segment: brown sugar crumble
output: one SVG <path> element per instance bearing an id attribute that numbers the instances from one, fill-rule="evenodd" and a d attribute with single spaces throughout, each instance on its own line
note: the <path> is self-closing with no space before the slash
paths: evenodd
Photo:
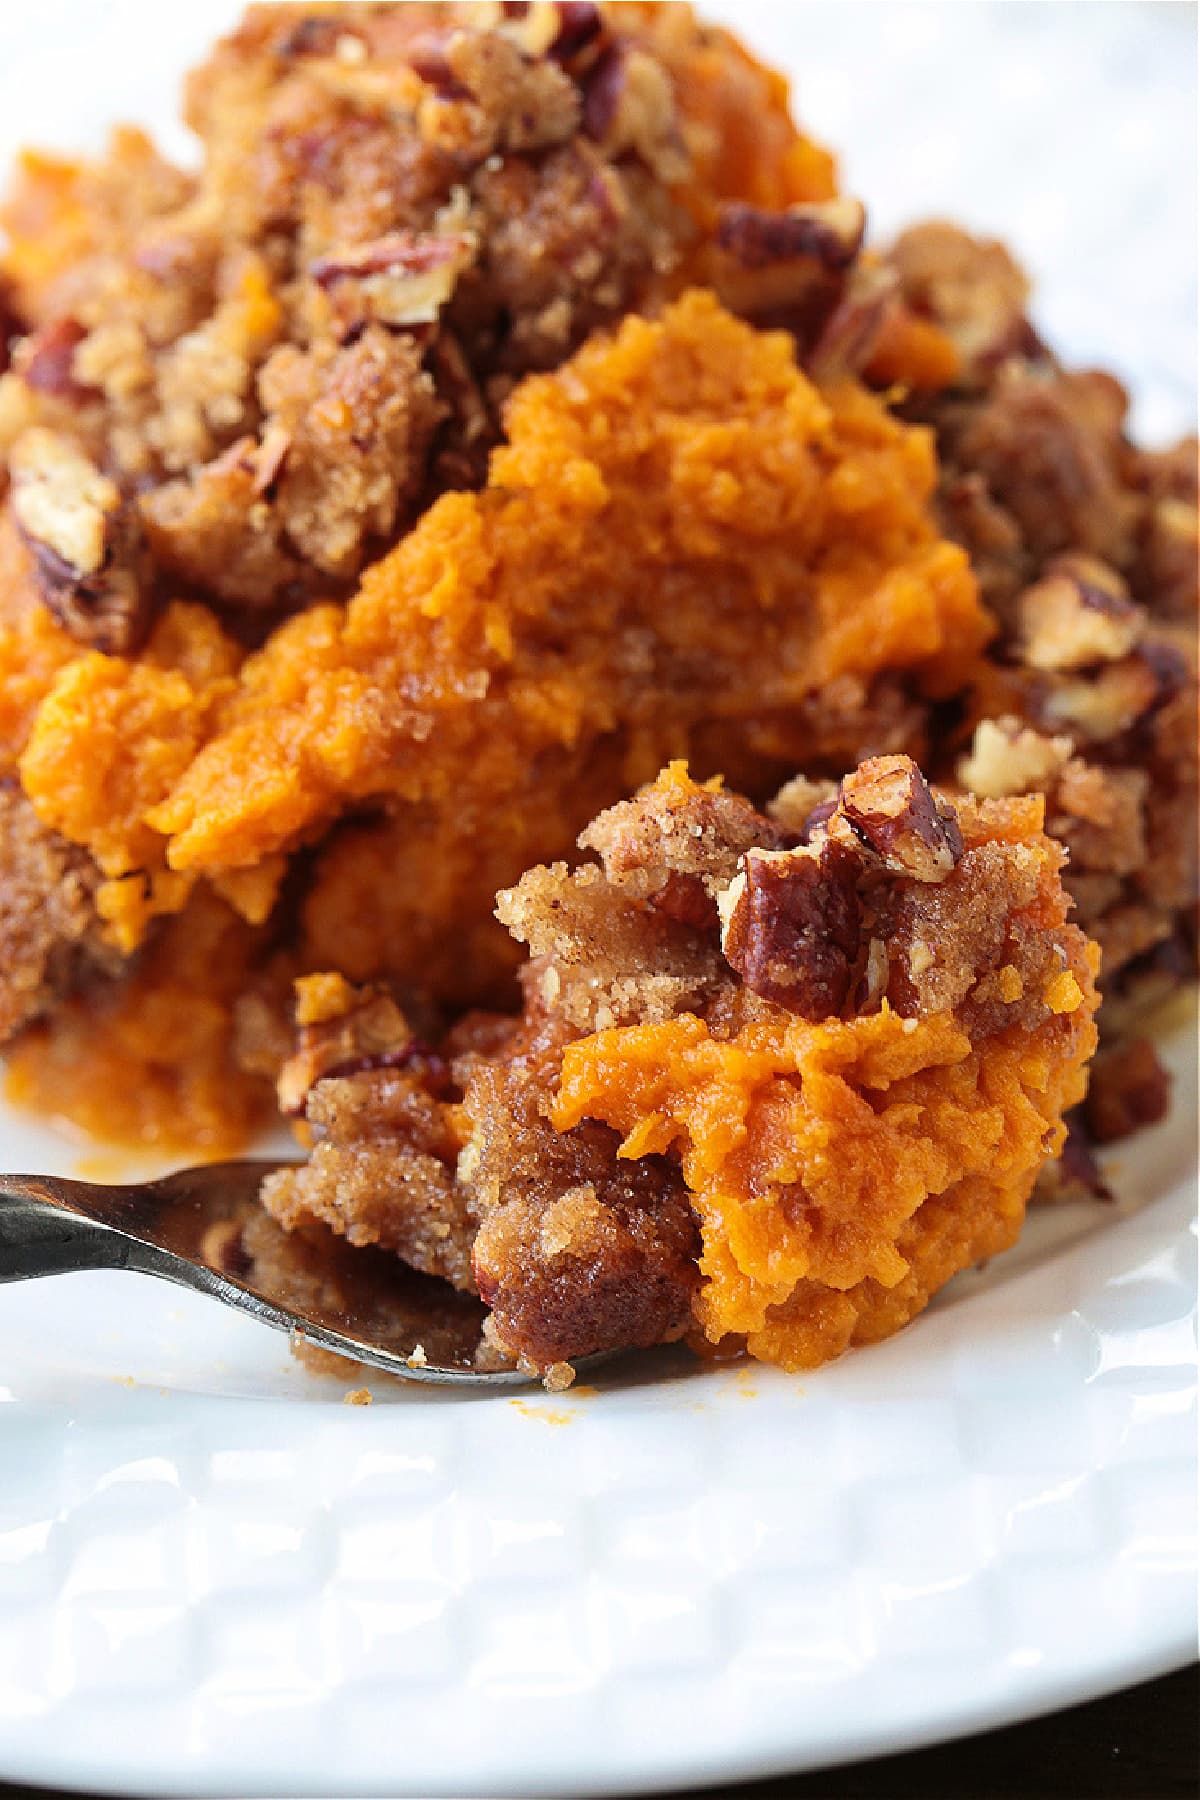
<path id="1" fill-rule="evenodd" d="M 793 123 L 785 80 L 683 4 L 255 5 L 186 83 L 199 166 L 177 169 L 131 127 L 90 163 L 26 153 L 0 212 L 0 1022 L 14 1098 L 98 1135 L 212 1155 L 234 1151 L 271 1117 L 293 1120 L 307 1159 L 264 1183 L 263 1206 L 300 1243 L 316 1222 L 487 1303 L 486 1354 L 564 1388 L 581 1354 L 681 1340 L 802 1368 L 900 1328 L 953 1273 L 1015 1241 L 1029 1200 L 1106 1192 L 1092 1152 L 1166 1116 L 1171 1088 L 1147 1030 L 1152 1006 L 1196 974 L 1197 443 L 1145 451 L 1130 440 L 1120 383 L 1062 363 L 1029 323 L 1027 279 L 1003 246 L 934 220 L 880 247 L 830 155 Z"/>

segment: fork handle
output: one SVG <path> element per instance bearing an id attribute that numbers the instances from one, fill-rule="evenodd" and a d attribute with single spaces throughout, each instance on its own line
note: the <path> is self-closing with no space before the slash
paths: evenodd
<path id="1" fill-rule="evenodd" d="M 131 1268 L 160 1274 L 164 1253 L 88 1216 L 76 1206 L 90 1192 L 89 1184 L 41 1176 L 0 1176 L 0 1283 L 90 1269 Z"/>

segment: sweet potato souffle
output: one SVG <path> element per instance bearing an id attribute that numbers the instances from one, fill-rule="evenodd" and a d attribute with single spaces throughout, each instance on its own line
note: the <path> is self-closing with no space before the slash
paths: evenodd
<path id="1" fill-rule="evenodd" d="M 306 1241 L 374 1245 L 488 1306 L 485 1356 L 564 1386 L 581 1355 L 671 1341 L 804 1369 L 904 1326 L 951 1276 L 1014 1243 L 1031 1198 L 1105 1193 L 1091 1150 L 1164 1115 L 1170 1095 L 1144 1021 L 1194 970 L 1196 880 L 1196 443 L 1139 449 L 1115 377 L 1065 365 L 1029 322 L 1027 279 L 1004 247 L 936 220 L 875 244 L 830 155 L 793 123 L 785 81 L 682 4 L 257 5 L 187 81 L 184 112 L 202 153 L 185 171 L 127 127 L 94 162 L 26 153 L 3 205 L 0 580 L 0 1014 L 11 1096 L 83 1130 L 195 1157 L 233 1152 L 280 1113 L 294 1122 L 305 1159 L 265 1180 L 265 1213 Z"/>

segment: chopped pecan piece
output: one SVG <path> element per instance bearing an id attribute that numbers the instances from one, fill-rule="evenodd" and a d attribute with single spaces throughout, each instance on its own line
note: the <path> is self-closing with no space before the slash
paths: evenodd
<path id="1" fill-rule="evenodd" d="M 465 9 L 467 22 L 474 31 L 500 33 L 532 60 L 548 56 L 559 62 L 569 61 L 599 36 L 604 26 L 599 7 L 592 3 L 565 3 L 561 0 L 492 0 L 481 0 Z"/>
<path id="2" fill-rule="evenodd" d="M 584 130 L 613 159 L 627 153 L 635 153 L 663 182 L 680 179 L 686 170 L 686 158 L 677 137 L 674 96 L 669 79 L 661 65 L 646 53 L 617 42 L 602 52 L 589 75 L 585 86 L 582 121 Z"/>
<path id="3" fill-rule="evenodd" d="M 1122 482 L 1122 437 L 1127 399 L 1119 384 L 1096 370 L 1064 374 L 1021 358 L 1005 361 L 979 402 L 947 404 L 938 411 L 939 451 L 944 469 L 979 475 L 985 485 L 988 501 L 1016 526 L 1027 569 L 1063 552 L 1083 550 L 1121 569 L 1131 564 L 1139 501 Z"/>
<path id="4" fill-rule="evenodd" d="M 283 58 L 310 56 L 324 57 L 333 55 L 341 28 L 335 15 L 308 15 L 290 23 L 276 47 L 276 53 Z"/>
<path id="5" fill-rule="evenodd" d="M 562 4 L 552 0 L 522 0 L 501 4 L 488 0 L 467 9 L 468 22 L 476 31 L 499 31 L 531 60 L 551 56 L 557 61 L 568 61 L 599 35 L 603 24 L 596 4 Z"/>
<path id="6" fill-rule="evenodd" d="M 253 491 L 257 495 L 269 497 L 286 460 L 292 441 L 291 433 L 277 424 L 271 422 L 265 429 L 257 452 L 253 453 L 254 471 Z"/>
<path id="7" fill-rule="evenodd" d="M 73 318 L 65 317 L 46 324 L 23 341 L 17 359 L 17 371 L 27 387 L 34 391 L 78 404 L 101 397 L 99 390 L 78 381 L 74 373 L 74 357 L 76 348 L 88 335 L 86 328 Z"/>
<path id="8" fill-rule="evenodd" d="M 827 201 L 794 205 L 783 211 L 767 211 L 743 202 L 730 202 L 722 206 L 717 235 L 718 244 L 746 268 L 761 268 L 801 258 L 813 259 L 829 270 L 839 271 L 848 267 L 859 253 L 865 229 L 866 215 L 862 203 L 848 196 Z"/>
<path id="9" fill-rule="evenodd" d="M 976 239 L 949 222 L 931 219 L 905 230 L 887 253 L 888 264 L 898 275 L 906 301 L 919 316 L 933 320 L 951 336 L 969 379 L 983 378 L 1008 356 L 1038 354 L 1040 349 L 1025 316 L 1030 283 L 1003 245 L 993 240 Z"/>
<path id="10" fill-rule="evenodd" d="M 837 811 L 838 798 L 837 793 L 819 802 L 812 810 L 804 822 L 800 832 L 800 839 L 803 844 L 810 844 Z"/>
<path id="11" fill-rule="evenodd" d="M 119 503 L 118 490 L 68 438 L 41 428 L 34 428 L 24 433 L 12 450 L 13 507 L 17 522 L 36 550 L 47 549 L 82 576 L 97 573 L 105 558 L 110 517 Z"/>
<path id="12" fill-rule="evenodd" d="M 353 989 L 339 975 L 307 977 L 297 984 L 298 1047 L 280 1071 L 277 1092 L 283 1114 L 294 1117 L 303 1112 L 308 1093 L 318 1081 L 332 1076 L 345 1077 L 369 1070 L 400 1066 L 413 1055 L 414 1039 L 405 1017 L 390 995 L 377 989 Z"/>
<path id="13" fill-rule="evenodd" d="M 1047 830 L 1070 847 L 1072 875 L 1085 871 L 1129 876 L 1145 866 L 1147 855 L 1145 828 L 1149 776 L 1143 768 L 1101 768 L 1073 758 L 1062 770 L 1049 797 Z"/>
<path id="14" fill-rule="evenodd" d="M 1084 1111 L 1088 1130 L 1093 1141 L 1102 1144 L 1118 1141 L 1165 1117 L 1169 1109 L 1172 1084 L 1150 1041 L 1140 1036 L 1100 1051 L 1094 1062 Z"/>
<path id="15" fill-rule="evenodd" d="M 327 292 L 350 280 L 356 283 L 363 315 L 393 327 L 432 323 L 452 296 L 461 274 L 473 261 L 477 248 L 475 236 L 468 232 L 426 233 L 403 231 L 324 255 L 312 264 L 310 274 Z"/>
<path id="16" fill-rule="evenodd" d="M 1074 745 L 1068 736 L 1047 737 L 1023 725 L 1019 719 L 1005 715 L 998 719 L 979 722 L 969 754 L 959 761 L 956 774 L 963 787 L 980 798 L 994 799 L 1046 790 L 1072 758 Z"/>
<path id="17" fill-rule="evenodd" d="M 827 838 L 818 845 L 785 851 L 751 850 L 743 857 L 741 870 L 720 899 L 723 956 L 751 990 L 809 1019 L 837 1016 L 846 999 L 859 950 L 861 916 L 856 884 L 861 860 Z"/>
<path id="18" fill-rule="evenodd" d="M 880 937 L 871 937 L 861 959 L 850 997 L 851 1009 L 856 1015 L 877 1011 L 888 988 L 890 976 L 890 960 L 886 943 Z"/>
<path id="19" fill-rule="evenodd" d="M 407 59 L 412 70 L 440 102 L 458 102 L 470 98 L 469 90 L 451 70 L 447 52 L 450 39 L 446 32 L 430 31 L 413 39 L 407 49 Z"/>
<path id="20" fill-rule="evenodd" d="M 806 368 L 816 381 L 826 383 L 856 373 L 869 361 L 885 324 L 898 299 L 899 283 L 894 271 L 883 265 L 859 265 L 851 270 L 841 297 L 823 324 L 815 343 L 804 359 Z"/>
<path id="21" fill-rule="evenodd" d="M 1141 642 L 1131 654 L 1087 674 L 1058 680 L 1041 701 L 1041 710 L 1049 727 L 1066 726 L 1076 738 L 1092 743 L 1110 743 L 1166 704 L 1182 688 L 1188 677 L 1187 661 L 1175 645 L 1165 640 Z"/>
<path id="22" fill-rule="evenodd" d="M 426 360 L 439 399 L 453 422 L 452 434 L 445 432 L 435 442 L 433 477 L 435 486 L 481 487 L 486 479 L 487 456 L 498 435 L 498 427 L 471 368 L 470 362 L 459 339 L 443 325 L 429 347 Z"/>
<path id="23" fill-rule="evenodd" d="M 1040 580 L 1025 590 L 1017 602 L 1018 652 L 1025 665 L 1044 671 L 1075 670 L 1120 659 L 1131 651 L 1141 634 L 1144 612 L 1129 599 L 1127 587 L 1118 573 L 1097 558 L 1081 555 L 1066 555 L 1053 560 Z"/>
<path id="24" fill-rule="evenodd" d="M 150 624 L 150 600 L 143 533 L 137 511 L 69 438 L 37 426 L 23 433 L 11 451 L 12 509 L 17 526 L 34 554 L 41 597 L 61 625 L 81 643 L 109 654 L 123 654 L 139 646 Z"/>
<path id="25" fill-rule="evenodd" d="M 952 806 L 934 795 L 917 765 L 907 756 L 869 758 L 844 781 L 836 810 L 827 826 L 831 839 L 848 848 L 861 847 L 880 859 L 888 871 L 925 883 L 939 883 L 955 868 L 963 853 L 963 840 Z"/>
<path id="26" fill-rule="evenodd" d="M 1194 502 L 1168 497 L 1155 502 L 1145 528 L 1142 554 L 1137 573 L 1141 594 L 1159 616 L 1186 620 L 1194 610 L 1198 583 L 1197 570 L 1200 559 L 1200 514 Z"/>
<path id="27" fill-rule="evenodd" d="M 570 62 L 599 37 L 603 28 L 603 21 L 599 6 L 592 0 L 559 0 L 553 9 L 558 15 L 558 30 L 548 52 L 559 62 Z"/>

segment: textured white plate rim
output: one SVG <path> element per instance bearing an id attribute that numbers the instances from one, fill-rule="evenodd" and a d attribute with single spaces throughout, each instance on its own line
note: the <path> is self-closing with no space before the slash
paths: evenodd
<path id="1" fill-rule="evenodd" d="M 1117 1642 L 1103 1628 L 1103 1605 L 1092 1620 L 1080 1620 L 1072 1666 L 1061 1670 L 993 1664 L 982 1689 L 932 1698 L 917 1718 L 907 1703 L 889 1709 L 887 1666 L 872 1666 L 853 1682 L 863 1721 L 848 1731 L 845 1709 L 833 1705 L 823 1720 L 801 1705 L 772 1731 L 756 1725 L 754 1744 L 706 1744 L 701 1723 L 693 1747 L 670 1737 L 658 1746 L 641 1739 L 628 1756 L 614 1743 L 591 1742 L 586 1766 L 526 1752 L 512 1763 L 505 1745 L 484 1772 L 473 1756 L 446 1770 L 444 1746 L 408 1738 L 398 1756 L 404 1775 L 388 1763 L 343 1787 L 329 1765 L 314 1769 L 290 1758 L 283 1726 L 268 1711 L 253 1749 L 244 1740 L 232 1765 L 211 1742 L 197 1758 L 183 1748 L 133 1759 L 124 1741 L 35 1743 L 0 1726 L 0 1777 L 105 1793 L 243 1796 L 373 1795 L 588 1795 L 658 1791 L 796 1772 L 909 1749 L 1044 1714 L 1176 1669 L 1193 1659 L 1196 1650 L 1195 1591 L 1181 1564 L 1169 1609 L 1159 1608 L 1151 1638 Z M 1044 1285 L 1065 1262 L 1075 1267 L 1078 1311 L 1111 1284 L 1138 1278 L 1167 1252 L 1192 1251 L 1195 1182 L 1190 1176 L 1148 1206 L 1013 1276 L 1005 1291 Z M 536 1741 L 540 1703 L 526 1696 L 505 1706 L 511 1743 Z M 464 1713 L 475 1704 L 471 1693 L 462 1692 Z"/>
<path id="2" fill-rule="evenodd" d="M 328 1778 L 312 1781 L 299 1768 L 283 1776 L 242 1774 L 230 1779 L 191 1778 L 186 1768 L 134 1772 L 126 1763 L 102 1775 L 92 1755 L 24 1755 L 0 1763 L 0 1780 L 132 1800 L 156 1800 L 160 1796 L 178 1796 L 180 1800 L 315 1800 L 335 1793 L 338 1800 L 407 1800 L 408 1796 L 447 1800 L 487 1795 L 488 1800 L 555 1800 L 600 1800 L 603 1795 L 661 1794 L 797 1775 L 950 1743 L 990 1729 L 1025 1723 L 1174 1672 L 1195 1662 L 1197 1650 L 1195 1629 L 1184 1628 L 1175 1645 L 1134 1657 L 1106 1659 L 1080 1673 L 1007 1697 L 998 1695 L 975 1706 L 966 1703 L 924 1720 L 919 1728 L 899 1723 L 883 1727 L 867 1726 L 853 1745 L 841 1733 L 831 1732 L 826 1742 L 809 1733 L 802 1751 L 783 1745 L 722 1758 L 672 1756 L 670 1770 L 648 1768 L 642 1754 L 637 1766 L 596 1781 L 552 1773 L 512 1780 L 500 1774 L 484 1789 L 464 1788 L 461 1783 L 423 1780 L 416 1786 L 398 1785 L 395 1775 L 374 1784 L 340 1788 Z"/>

